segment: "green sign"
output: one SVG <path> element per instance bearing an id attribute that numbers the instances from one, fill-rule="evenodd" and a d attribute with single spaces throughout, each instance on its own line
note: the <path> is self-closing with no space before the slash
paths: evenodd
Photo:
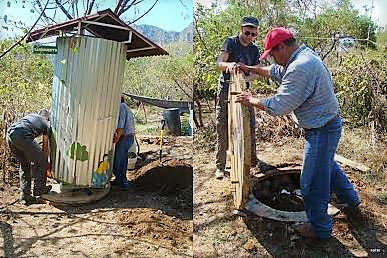
<path id="1" fill-rule="evenodd" d="M 36 45 L 34 45 L 33 48 L 33 54 L 56 54 L 57 52 L 57 47 L 55 46 Z"/>

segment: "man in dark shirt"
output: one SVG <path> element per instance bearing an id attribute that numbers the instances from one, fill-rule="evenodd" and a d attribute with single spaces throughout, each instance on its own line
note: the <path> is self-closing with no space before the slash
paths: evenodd
<path id="1" fill-rule="evenodd" d="M 41 135 L 48 135 L 51 130 L 48 123 L 49 119 L 49 112 L 46 110 L 42 110 L 39 115 L 37 114 L 30 114 L 24 117 L 10 126 L 7 131 L 6 140 L 12 152 L 21 164 L 19 172 L 20 180 L 20 188 L 21 192 L 20 197 L 21 202 L 27 205 L 36 202 L 35 198 L 31 196 L 31 180 L 34 176 L 34 187 L 33 192 L 34 196 L 38 196 L 47 193 L 51 190 L 51 186 L 46 186 L 46 172 L 48 164 L 47 155 L 42 150 L 39 145 L 34 139 Z M 33 161 L 34 166 L 30 167 Z"/>
<path id="2" fill-rule="evenodd" d="M 216 60 L 216 68 L 221 71 L 219 78 L 217 98 L 216 117 L 217 141 L 217 148 L 216 163 L 217 169 L 215 175 L 218 179 L 223 178 L 224 174 L 226 159 L 226 153 L 228 137 L 227 108 L 226 101 L 228 97 L 228 92 L 230 76 L 230 72 L 235 68 L 238 63 L 242 63 L 246 65 L 257 65 L 259 62 L 259 51 L 256 45 L 252 42 L 253 38 L 257 36 L 257 29 L 258 21 L 255 17 L 247 16 L 242 19 L 241 26 L 241 34 L 227 38 L 226 38 L 221 47 L 221 51 Z M 249 108 L 250 117 L 252 160 L 252 164 L 254 167 L 257 163 L 255 137 L 255 114 L 253 108 Z M 247 83 L 246 87 L 250 87 L 248 82 L 258 77 L 256 74 L 244 73 Z"/>

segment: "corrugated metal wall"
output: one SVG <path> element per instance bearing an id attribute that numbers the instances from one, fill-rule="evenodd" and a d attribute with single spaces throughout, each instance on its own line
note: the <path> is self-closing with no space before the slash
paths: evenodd
<path id="1" fill-rule="evenodd" d="M 51 123 L 53 130 L 51 159 L 54 179 L 63 182 L 83 186 L 103 187 L 111 175 L 114 149 L 112 142 L 113 135 L 117 124 L 120 99 L 126 56 L 126 46 L 121 43 L 103 39 L 87 37 L 63 37 L 57 39 L 58 52 L 56 56 L 52 94 L 52 119 Z"/>

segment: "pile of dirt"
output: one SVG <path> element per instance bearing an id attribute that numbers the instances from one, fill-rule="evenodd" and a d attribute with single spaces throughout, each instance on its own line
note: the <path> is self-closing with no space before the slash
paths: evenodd
<path id="1" fill-rule="evenodd" d="M 157 243 L 166 246 L 176 247 L 189 249 L 192 245 L 193 238 L 192 237 L 193 228 L 191 223 L 182 223 L 178 218 L 169 216 L 165 214 L 160 210 L 156 211 L 151 209 L 143 210 L 141 212 L 134 210 L 127 210 L 120 212 L 117 216 L 117 221 L 131 237 L 138 238 L 147 238 L 154 243 Z"/>
<path id="2" fill-rule="evenodd" d="M 193 181 L 193 170 L 192 166 L 176 159 L 171 159 L 165 160 L 159 161 L 155 161 L 150 163 L 138 170 L 133 174 L 131 182 L 139 189 L 146 191 L 165 193 L 176 193 L 176 191 L 182 190 L 186 188 L 192 187 Z"/>

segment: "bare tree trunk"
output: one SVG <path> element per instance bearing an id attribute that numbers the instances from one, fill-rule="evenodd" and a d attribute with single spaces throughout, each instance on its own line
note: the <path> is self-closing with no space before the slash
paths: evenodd
<path id="1" fill-rule="evenodd" d="M 195 124 L 195 125 L 198 129 L 200 126 L 200 125 L 196 117 L 195 112 L 193 112 L 193 120 Z"/>
<path id="2" fill-rule="evenodd" d="M 195 102 L 197 106 L 198 112 L 197 116 L 198 120 L 197 123 L 198 121 L 197 127 L 202 127 L 204 126 L 202 118 L 202 106 L 199 100 L 195 98 L 194 101 Z M 195 108 L 194 111 L 194 117 L 196 117 L 195 114 Z"/>

